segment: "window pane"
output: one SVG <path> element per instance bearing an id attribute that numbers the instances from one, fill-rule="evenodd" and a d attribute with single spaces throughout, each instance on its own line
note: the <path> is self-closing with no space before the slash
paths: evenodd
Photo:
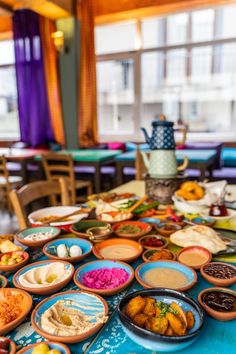
<path id="1" fill-rule="evenodd" d="M 232 73 L 232 75 L 231 80 L 234 81 L 235 80 L 236 72 L 236 59 L 235 61 L 236 55 L 236 43 L 232 43 L 228 44 L 222 45 L 221 50 L 222 51 L 221 58 L 221 72 L 226 73 Z"/>
<path id="2" fill-rule="evenodd" d="M 176 50 L 169 50 L 167 53 L 166 57 L 167 75 L 167 83 L 170 84 L 174 84 L 178 83 L 185 82 L 186 78 L 186 50 L 184 49 L 178 49 Z"/>
<path id="3" fill-rule="evenodd" d="M 129 134 L 134 132 L 134 116 L 133 112 L 134 102 L 134 86 L 133 63 L 132 59 L 125 59 L 123 60 L 109 61 L 97 63 L 97 80 L 98 100 L 99 134 L 108 134 L 112 135 L 119 134 Z"/>
<path id="4" fill-rule="evenodd" d="M 189 15 L 185 13 L 169 16 L 167 18 L 167 43 L 170 44 L 174 44 L 186 42 L 187 38 L 187 31 L 188 19 Z"/>
<path id="5" fill-rule="evenodd" d="M 212 65 L 212 48 L 211 46 L 208 46 L 204 47 L 197 47 L 192 49 L 191 56 L 191 81 L 195 83 L 199 83 L 208 81 L 211 79 Z"/>
<path id="6" fill-rule="evenodd" d="M 7 41 L 0 41 L 0 65 L 12 64 L 15 63 L 14 48 L 14 42 L 9 40 Z"/>
<path id="7" fill-rule="evenodd" d="M 19 128 L 17 106 L 17 98 L 16 89 L 15 74 L 15 70 L 13 66 L 11 67 L 0 67 L 0 136 L 3 137 L 19 138 Z"/>
<path id="8" fill-rule="evenodd" d="M 135 48 L 136 24 L 136 22 L 124 22 L 126 23 L 97 26 L 95 29 L 96 54 L 101 54 L 118 52 L 134 50 Z"/>
<path id="9" fill-rule="evenodd" d="M 150 48 L 160 46 L 164 44 L 164 28 L 165 22 L 164 24 L 164 19 L 160 18 L 153 18 L 151 19 L 146 19 L 142 21 L 142 42 L 143 48 Z"/>
<path id="10" fill-rule="evenodd" d="M 193 41 L 200 41 L 209 40 L 213 38 L 214 18 L 214 10 L 210 9 L 206 10 L 197 11 L 192 13 L 192 37 Z"/>
<path id="11" fill-rule="evenodd" d="M 222 28 L 221 33 L 223 37 L 235 37 L 236 35 L 236 20 L 235 22 L 236 16 L 236 6 L 226 6 L 226 7 L 222 9 L 222 15 L 221 19 L 222 23 L 221 24 Z"/>

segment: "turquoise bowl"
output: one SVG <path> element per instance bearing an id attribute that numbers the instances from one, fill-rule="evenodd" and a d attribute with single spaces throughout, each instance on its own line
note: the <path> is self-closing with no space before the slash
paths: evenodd
<path id="1" fill-rule="evenodd" d="M 147 289 L 134 292 L 124 297 L 119 304 L 118 309 L 119 318 L 123 329 L 125 333 L 132 341 L 149 350 L 156 352 L 174 352 L 185 348 L 193 343 L 197 339 L 201 332 L 204 321 L 204 314 L 200 305 L 193 299 L 189 296 L 183 293 L 174 290 L 161 288 L 157 289 Z M 150 297 L 165 303 L 172 303 L 174 300 L 185 312 L 190 311 L 193 313 L 195 320 L 194 326 L 190 329 L 186 335 L 182 336 L 168 336 L 157 334 L 135 325 L 129 317 L 125 313 L 125 309 L 129 301 L 137 296 Z"/>
<path id="2" fill-rule="evenodd" d="M 144 218 L 141 218 L 138 220 L 146 223 L 155 224 L 160 224 L 161 222 L 161 220 L 156 218 L 150 217 L 142 217 Z"/>
<path id="3" fill-rule="evenodd" d="M 90 292 L 80 291 L 69 291 L 65 292 L 62 292 L 48 298 L 39 303 L 32 312 L 31 319 L 32 326 L 39 335 L 51 341 L 66 343 L 77 343 L 84 340 L 88 338 L 100 330 L 103 325 L 106 322 L 108 313 L 108 306 L 106 302 L 103 298 L 98 295 L 94 294 Z M 78 335 L 70 336 L 63 336 L 51 334 L 45 331 L 41 326 L 41 317 L 45 312 L 47 310 L 59 301 L 63 301 L 68 302 L 67 306 L 80 311 L 86 316 L 91 316 L 90 322 L 94 322 L 93 316 L 101 317 L 104 316 L 104 323 L 101 322 L 98 323 L 86 332 Z"/>
<path id="4" fill-rule="evenodd" d="M 45 226 L 41 226 L 39 227 L 35 227 L 27 228 L 18 232 L 16 236 L 17 241 L 26 246 L 32 248 L 40 248 L 47 243 L 52 240 L 56 238 L 60 233 L 60 229 L 56 228 L 57 227 Z M 32 240 L 24 239 L 28 236 L 32 234 L 36 234 L 39 233 L 48 233 L 49 237 L 43 240 Z"/>
<path id="5" fill-rule="evenodd" d="M 125 263 L 120 261 L 106 260 L 95 260 L 97 261 L 90 262 L 86 264 L 85 264 L 78 268 L 74 275 L 74 281 L 76 285 L 80 288 L 84 290 L 91 291 L 94 293 L 96 293 L 104 296 L 108 296 L 113 295 L 122 291 L 127 288 L 134 278 L 134 271 L 132 267 Z M 109 289 L 102 289 L 90 288 L 82 284 L 82 279 L 85 273 L 102 268 L 110 269 L 113 268 L 121 268 L 125 270 L 129 275 L 129 277 L 126 282 L 115 288 Z"/>
<path id="6" fill-rule="evenodd" d="M 61 238 L 63 239 L 58 239 L 50 242 L 46 244 L 43 248 L 43 251 L 46 256 L 51 259 L 58 260 L 62 260 L 67 261 L 72 263 L 76 263 L 87 257 L 92 251 L 93 246 L 91 242 L 84 239 L 76 238 Z M 83 253 L 79 256 L 73 257 L 58 257 L 56 252 L 56 248 L 63 243 L 67 248 L 69 248 L 74 245 L 76 245 L 80 247 Z"/>
<path id="7" fill-rule="evenodd" d="M 62 354 L 70 354 L 71 352 L 65 345 L 60 343 L 46 342 L 41 342 L 47 344 L 49 348 L 49 350 L 57 350 Z M 17 352 L 17 354 L 32 354 L 33 351 L 37 345 L 41 344 L 42 343 L 38 343 L 36 344 L 30 345 L 24 348 Z"/>
<path id="8" fill-rule="evenodd" d="M 142 263 L 141 265 L 136 268 L 135 272 L 135 276 L 138 282 L 145 288 L 151 288 L 144 280 L 144 275 L 147 271 L 151 269 L 164 268 L 172 269 L 181 272 L 187 278 L 188 282 L 185 287 L 179 288 L 174 290 L 182 291 L 186 291 L 193 287 L 197 281 L 197 275 L 195 271 L 191 268 L 178 262 L 174 261 L 166 260 L 162 260 L 164 261 L 154 261 Z"/>

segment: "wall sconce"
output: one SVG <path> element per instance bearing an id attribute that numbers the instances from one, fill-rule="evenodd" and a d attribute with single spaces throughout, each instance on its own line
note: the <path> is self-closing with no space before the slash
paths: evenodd
<path id="1" fill-rule="evenodd" d="M 65 51 L 64 40 L 64 33 L 61 31 L 55 31 L 57 32 L 53 32 L 51 35 L 53 39 L 54 45 L 56 50 L 61 53 Z"/>

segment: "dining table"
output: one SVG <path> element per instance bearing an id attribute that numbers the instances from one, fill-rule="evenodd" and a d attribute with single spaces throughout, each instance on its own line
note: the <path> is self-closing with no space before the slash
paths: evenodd
<path id="1" fill-rule="evenodd" d="M 178 163 L 182 163 L 185 156 L 187 157 L 189 162 L 188 164 L 188 168 L 197 169 L 200 171 L 200 176 L 199 178 L 202 182 L 206 177 L 208 171 L 210 176 L 215 164 L 217 156 L 217 150 L 213 149 L 208 149 L 204 150 L 200 149 L 183 149 L 181 150 L 176 150 L 176 157 Z M 118 155 L 115 157 L 116 163 L 116 173 L 117 185 L 123 184 L 124 180 L 123 175 L 123 171 L 125 167 L 135 167 L 136 154 L 136 150 L 132 150 Z M 146 149 L 145 152 L 149 152 Z"/>
<path id="2" fill-rule="evenodd" d="M 99 331 L 91 337 L 81 342 L 68 345 L 72 354 L 80 354 L 84 353 L 93 354 L 159 354 L 159 353 L 148 350 L 134 342 L 126 335 L 120 322 L 117 308 L 119 303 L 123 297 L 132 292 L 143 288 L 135 279 L 128 288 L 118 294 L 103 298 L 107 301 L 109 309 L 109 316 L 107 321 Z M 199 337 L 191 346 L 179 351 L 180 354 L 222 354 L 235 353 L 236 344 L 235 329 L 235 320 L 226 322 L 221 322 L 212 318 L 205 314 L 204 319 L 204 325 Z M 30 344 L 37 343 L 44 340 L 40 335 L 35 332 L 30 320 L 30 316 L 28 316 L 25 321 L 14 330 L 10 332 L 7 336 L 14 341 L 19 349 Z M 112 190 L 112 192 L 121 193 L 128 192 L 135 193 L 141 198 L 145 192 L 145 183 L 142 181 L 131 181 Z M 197 300 L 197 296 L 202 289 L 213 287 L 198 273 L 198 280 L 192 289 L 188 290 L 187 294 Z M 40 250 L 27 249 L 30 255 L 30 263 L 43 260 L 48 259 Z M 75 265 L 75 269 L 84 264 L 95 260 L 95 256 L 91 254 L 86 258 Z M 72 280 L 61 292 L 72 290 L 80 290 Z M 34 306 L 44 299 L 46 296 L 33 295 L 33 300 Z M 8 279 L 9 287 L 13 287 L 12 279 L 14 275 L 5 273 Z M 135 269 L 142 261 L 141 257 L 130 264 Z M 236 224 L 232 224 L 228 225 L 232 230 L 236 231 Z M 236 189 L 234 185 L 228 192 L 236 193 Z M 72 234 L 66 234 L 61 237 L 76 237 Z M 236 290 L 236 283 L 229 288 Z M 233 236 L 236 241 L 236 233 L 232 231 Z M 222 228 L 228 227 L 226 224 L 221 224 Z M 236 262 L 236 258 L 230 262 Z M 177 250 L 170 248 L 174 252 Z"/>
<path id="3" fill-rule="evenodd" d="M 41 149 L 25 148 L 0 148 L 0 156 L 4 156 L 6 158 L 7 162 L 15 162 L 20 164 L 20 176 L 21 174 L 23 184 L 26 184 L 28 181 L 28 173 L 27 168 L 29 163 L 33 162 L 36 156 L 44 154 L 48 152 L 49 151 Z"/>

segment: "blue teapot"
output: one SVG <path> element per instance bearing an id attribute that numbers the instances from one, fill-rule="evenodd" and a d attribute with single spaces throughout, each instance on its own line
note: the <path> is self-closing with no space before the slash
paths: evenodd
<path id="1" fill-rule="evenodd" d="M 149 146 L 151 150 L 175 150 L 175 142 L 174 135 L 173 122 L 160 120 L 161 121 L 153 121 L 152 124 L 153 129 L 152 130 L 152 135 L 150 138 L 145 128 L 140 129 L 144 132 L 146 143 L 150 145 Z"/>

